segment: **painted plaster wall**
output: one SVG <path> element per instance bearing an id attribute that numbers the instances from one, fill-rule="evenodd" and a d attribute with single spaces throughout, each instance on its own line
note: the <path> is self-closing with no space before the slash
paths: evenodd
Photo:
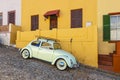
<path id="1" fill-rule="evenodd" d="M 17 25 L 21 25 L 21 0 L 0 0 L 0 14 L 2 11 L 3 17 L 3 25 L 8 25 L 8 11 L 13 11 L 14 9 L 16 13 L 15 17 L 16 15 L 15 20 L 16 20 L 15 23 Z"/>
<path id="2" fill-rule="evenodd" d="M 120 3 L 119 5 L 120 1 L 120 0 L 98 0 L 98 31 L 99 35 L 98 33 L 99 39 L 98 37 L 99 47 L 99 54 L 107 54 L 112 53 L 115 49 L 115 44 L 113 43 L 103 42 L 103 15 L 105 15 L 111 13 L 120 12 L 120 6 L 119 8 Z"/>
<path id="3" fill-rule="evenodd" d="M 17 35 L 17 31 L 21 31 L 21 26 L 17 26 L 12 24 L 8 26 L 10 27 L 9 31 L 10 29 L 10 44 L 16 44 Z"/>
<path id="4" fill-rule="evenodd" d="M 46 19 L 46 21 L 43 15 L 48 11 L 53 10 L 60 9 L 60 15 L 58 19 L 58 29 L 69 29 L 70 27 L 70 10 L 74 9 L 78 9 L 83 8 L 83 27 L 86 27 L 86 22 L 90 22 L 89 21 L 93 24 L 91 25 L 96 25 L 97 23 L 97 17 L 96 19 L 97 13 L 95 12 L 97 12 L 96 8 L 97 9 L 96 5 L 97 6 L 96 2 L 97 4 L 97 1 L 96 0 L 90 1 L 86 0 L 88 1 L 80 0 L 75 1 L 73 0 L 65 0 L 64 3 L 64 4 L 59 0 L 52 1 L 50 0 L 44 0 L 46 1 L 40 0 L 35 0 L 37 1 L 29 0 L 22 0 L 22 29 L 23 31 L 30 30 L 31 22 L 31 15 L 35 15 L 38 14 L 39 16 L 39 29 L 42 30 L 48 30 L 49 28 L 49 19 Z"/>
<path id="5" fill-rule="evenodd" d="M 61 43 L 62 49 L 63 49 L 67 51 L 72 53 L 76 58 L 78 61 L 84 64 L 92 66 L 97 67 L 98 54 L 97 49 L 97 41 L 96 37 L 97 31 L 92 25 L 92 27 L 80 29 L 62 29 L 44 30 L 30 31 L 26 31 L 22 32 L 18 31 L 17 34 L 16 47 L 21 48 L 25 47 L 30 41 L 36 38 L 36 36 L 43 36 L 53 38 L 60 40 L 60 45 Z M 72 42 L 70 42 L 70 41 L 72 37 Z M 83 34 L 78 34 L 81 33 Z"/>
<path id="6" fill-rule="evenodd" d="M 55 38 L 59 39 L 63 48 L 64 49 L 70 52 L 76 57 L 79 62 L 92 66 L 96 67 L 98 66 L 97 62 L 98 58 L 97 45 L 97 3 L 96 5 L 97 1 L 95 0 L 90 1 L 88 0 L 76 0 L 78 1 L 70 0 L 64 0 L 64 4 L 59 0 L 52 1 L 50 0 L 44 0 L 46 1 L 40 0 L 35 0 L 37 1 L 31 0 L 22 0 L 22 30 L 23 32 L 18 31 L 17 34 L 16 46 L 19 48 L 20 48 L 24 47 L 27 43 L 33 39 L 35 39 L 35 36 L 43 36 Z M 70 28 L 70 10 L 75 9 L 79 9 L 82 8 L 83 10 L 83 28 Z M 55 9 L 60 9 L 60 15 L 58 18 L 58 29 L 49 30 L 49 19 L 45 19 L 43 15 L 48 11 L 53 10 L 57 10 Z M 35 31 L 30 31 L 31 17 L 31 15 L 35 15 L 38 14 L 39 16 L 39 30 Z M 87 22 L 91 22 L 91 25 L 88 27 L 86 26 Z M 70 43 L 70 39 L 72 38 L 73 39 L 72 43 Z"/>
<path id="7" fill-rule="evenodd" d="M 0 31 L 0 43 L 1 43 L 5 45 L 9 45 L 8 46 L 12 44 L 15 44 L 16 43 L 16 39 L 17 31 L 20 31 L 21 29 L 20 25 L 19 27 L 12 24 L 10 24 L 7 26 L 4 27 L 8 27 L 8 31 Z"/>
<path id="8" fill-rule="evenodd" d="M 8 32 L 0 32 L 0 43 L 4 45 L 10 45 L 10 33 Z"/>

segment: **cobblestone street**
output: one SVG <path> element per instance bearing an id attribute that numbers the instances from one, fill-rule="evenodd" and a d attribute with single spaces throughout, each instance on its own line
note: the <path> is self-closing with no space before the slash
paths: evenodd
<path id="1" fill-rule="evenodd" d="M 104 71 L 99 69 L 88 67 L 89 66 L 80 65 L 80 67 L 72 69 L 68 69 L 65 71 L 59 71 L 55 66 L 49 65 L 51 64 L 37 59 L 23 59 L 19 53 L 18 49 L 11 47 L 7 47 L 3 46 L 1 47 L 0 48 L 0 80 L 120 80 L 120 74 L 115 74 L 111 72 Z"/>

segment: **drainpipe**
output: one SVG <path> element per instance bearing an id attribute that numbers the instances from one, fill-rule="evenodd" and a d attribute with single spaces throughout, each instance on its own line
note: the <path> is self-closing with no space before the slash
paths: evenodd
<path id="1" fill-rule="evenodd" d="M 72 54 L 72 43 L 73 39 L 71 37 L 70 42 L 71 52 Z"/>

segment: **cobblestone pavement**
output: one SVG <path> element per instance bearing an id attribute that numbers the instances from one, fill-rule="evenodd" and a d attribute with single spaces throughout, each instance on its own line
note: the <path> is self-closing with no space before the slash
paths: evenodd
<path id="1" fill-rule="evenodd" d="M 0 48 L 0 80 L 120 80 L 120 74 L 116 74 L 116 73 L 109 72 L 94 68 L 88 67 L 90 66 L 85 66 L 81 64 L 80 63 L 80 67 L 72 69 L 68 69 L 64 71 L 59 71 L 55 66 L 49 65 L 51 64 L 37 59 L 23 59 L 20 54 L 19 55 L 18 49 L 11 47 L 7 47 L 3 46 L 1 47 Z"/>

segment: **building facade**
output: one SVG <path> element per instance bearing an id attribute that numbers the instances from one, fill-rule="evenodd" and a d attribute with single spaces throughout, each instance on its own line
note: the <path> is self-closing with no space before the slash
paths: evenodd
<path id="1" fill-rule="evenodd" d="M 21 0 L 10 0 L 12 1 L 5 0 L 1 0 L 0 5 L 0 26 L 5 25 L 9 25 L 7 24 L 12 23 L 16 25 L 21 25 Z"/>
<path id="2" fill-rule="evenodd" d="M 32 1 L 34 0 L 22 0 L 22 21 L 21 19 L 22 32 L 20 31 L 17 32 L 17 37 L 16 44 L 18 48 L 21 48 L 28 44 L 29 42 L 39 36 L 43 36 L 53 38 L 60 40 L 61 44 L 63 48 L 64 49 L 70 52 L 75 56 L 78 61 L 84 64 L 89 65 L 95 67 L 106 68 L 106 70 L 112 70 L 110 71 L 120 72 L 120 66 L 118 62 L 120 61 L 120 50 L 119 43 L 120 45 L 119 39 L 120 41 L 119 32 L 120 34 L 119 26 L 120 16 L 119 18 L 120 13 L 119 4 L 119 0 L 116 1 L 112 0 L 111 1 L 105 0 L 94 0 L 90 1 L 86 0 L 85 1 L 81 0 L 73 1 L 75 0 L 65 0 L 63 5 L 62 1 L 57 0 L 53 1 L 47 0 L 44 1 L 40 0 Z M 105 61 L 102 60 L 107 60 Z"/>
<path id="3" fill-rule="evenodd" d="M 102 54 L 102 61 L 100 60 L 99 60 L 102 65 L 101 67 L 104 68 L 106 68 L 116 72 L 120 72 L 120 63 L 119 65 L 120 59 L 120 46 L 119 48 L 120 44 L 119 45 L 120 37 L 119 35 L 120 31 L 120 8 L 118 7 L 120 2 L 119 0 L 113 1 L 115 0 L 98 0 L 98 10 L 97 8 L 98 12 L 97 11 L 98 19 L 98 45 L 99 49 L 98 50 L 98 54 Z M 104 60 L 103 57 L 107 59 L 107 61 L 103 61 Z"/>
<path id="4" fill-rule="evenodd" d="M 19 28 L 18 26 L 22 25 L 21 24 L 21 0 L 9 0 L 11 1 L 5 0 L 1 0 L 0 3 L 0 43 L 4 44 L 5 45 L 15 44 L 16 36 L 17 29 L 18 30 L 20 30 L 20 26 Z M 17 27 L 15 27 L 16 24 L 17 26 Z"/>
<path id="5" fill-rule="evenodd" d="M 68 51 L 72 53 L 76 58 L 81 63 L 96 67 L 98 67 L 98 57 L 97 32 L 97 1 L 95 0 L 89 1 L 77 0 L 79 1 L 69 0 L 65 0 L 64 3 L 64 4 L 59 0 L 52 1 L 48 0 L 45 1 L 41 0 L 34 1 L 32 0 L 22 0 L 22 22 L 22 32 L 18 31 L 17 34 L 16 46 L 19 48 L 21 48 L 25 46 L 28 42 L 34 39 L 39 36 L 43 36 L 53 38 L 60 40 L 60 42 L 62 46 L 63 49 Z"/>

